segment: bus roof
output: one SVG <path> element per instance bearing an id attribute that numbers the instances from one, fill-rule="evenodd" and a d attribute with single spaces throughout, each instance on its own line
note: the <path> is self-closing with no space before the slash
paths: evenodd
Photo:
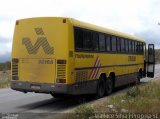
<path id="1" fill-rule="evenodd" d="M 145 41 L 141 38 L 135 36 L 120 32 L 106 28 L 95 25 L 89 23 L 83 22 L 72 18 L 68 18 L 70 19 L 72 24 L 73 24 L 73 26 L 79 27 L 92 30 L 104 33 L 113 35 L 121 37 L 128 39 L 136 40 L 139 41 L 143 42 Z"/>
<path id="2" fill-rule="evenodd" d="M 131 35 L 117 31 L 110 29 L 102 27 L 88 23 L 77 20 L 73 18 L 63 17 L 35 17 L 31 18 L 19 19 L 18 21 L 22 20 L 35 19 L 40 19 L 45 18 L 43 19 L 50 18 L 48 19 L 52 18 L 55 19 L 53 18 L 58 19 L 68 19 L 71 23 L 72 25 L 78 27 L 87 29 L 92 30 L 99 32 L 100 32 L 112 35 L 118 36 L 123 38 L 135 40 L 143 42 L 145 42 L 144 39 Z"/>

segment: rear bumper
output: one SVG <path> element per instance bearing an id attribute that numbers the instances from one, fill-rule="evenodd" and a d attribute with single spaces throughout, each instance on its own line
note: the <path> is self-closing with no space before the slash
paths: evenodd
<path id="1" fill-rule="evenodd" d="M 36 83 L 26 82 L 16 81 L 12 81 L 11 84 L 11 89 L 23 92 L 29 92 L 44 93 L 60 93 L 64 94 L 68 93 L 68 86 L 65 84 L 56 84 L 40 83 Z M 33 86 L 37 86 L 41 88 L 38 89 L 35 89 L 31 87 Z"/>
<path id="2" fill-rule="evenodd" d="M 61 94 L 75 95 L 86 94 L 92 94 L 96 93 L 97 81 L 98 80 L 92 80 L 94 81 L 89 81 L 81 83 L 69 84 L 64 84 L 60 83 L 52 84 L 32 82 L 33 83 L 29 82 L 16 81 L 12 81 L 11 83 L 11 89 L 23 92 L 29 92 L 44 93 Z M 33 89 L 32 86 L 40 86 L 40 88 L 38 89 Z"/>

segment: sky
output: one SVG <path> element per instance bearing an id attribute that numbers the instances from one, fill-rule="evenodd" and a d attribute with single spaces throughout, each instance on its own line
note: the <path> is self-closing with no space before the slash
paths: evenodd
<path id="1" fill-rule="evenodd" d="M 160 48 L 160 0 L 1 0 L 0 3 L 0 62 L 9 61 L 10 59 L 12 45 L 13 37 L 15 22 L 18 19 L 33 17 L 50 17 L 55 16 L 66 17 L 70 17 L 86 22 L 112 29 L 133 35 L 138 36 L 144 39 L 148 43 L 154 43 L 156 48 Z"/>

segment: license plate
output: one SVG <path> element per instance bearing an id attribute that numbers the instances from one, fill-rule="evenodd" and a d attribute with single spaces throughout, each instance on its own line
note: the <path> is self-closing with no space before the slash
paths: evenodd
<path id="1" fill-rule="evenodd" d="M 31 89 L 38 90 L 40 89 L 40 86 L 35 85 L 31 85 Z"/>

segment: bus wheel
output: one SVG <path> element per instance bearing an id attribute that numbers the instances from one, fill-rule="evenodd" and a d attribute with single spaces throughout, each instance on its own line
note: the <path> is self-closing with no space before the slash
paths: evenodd
<path id="1" fill-rule="evenodd" d="M 105 82 L 103 77 L 99 77 L 101 78 L 98 80 L 97 90 L 96 97 L 98 98 L 102 98 L 105 94 Z"/>
<path id="2" fill-rule="evenodd" d="M 107 77 L 109 78 L 106 80 L 106 88 L 105 92 L 106 90 L 106 95 L 110 95 L 112 93 L 113 89 L 113 82 L 111 77 Z"/>

